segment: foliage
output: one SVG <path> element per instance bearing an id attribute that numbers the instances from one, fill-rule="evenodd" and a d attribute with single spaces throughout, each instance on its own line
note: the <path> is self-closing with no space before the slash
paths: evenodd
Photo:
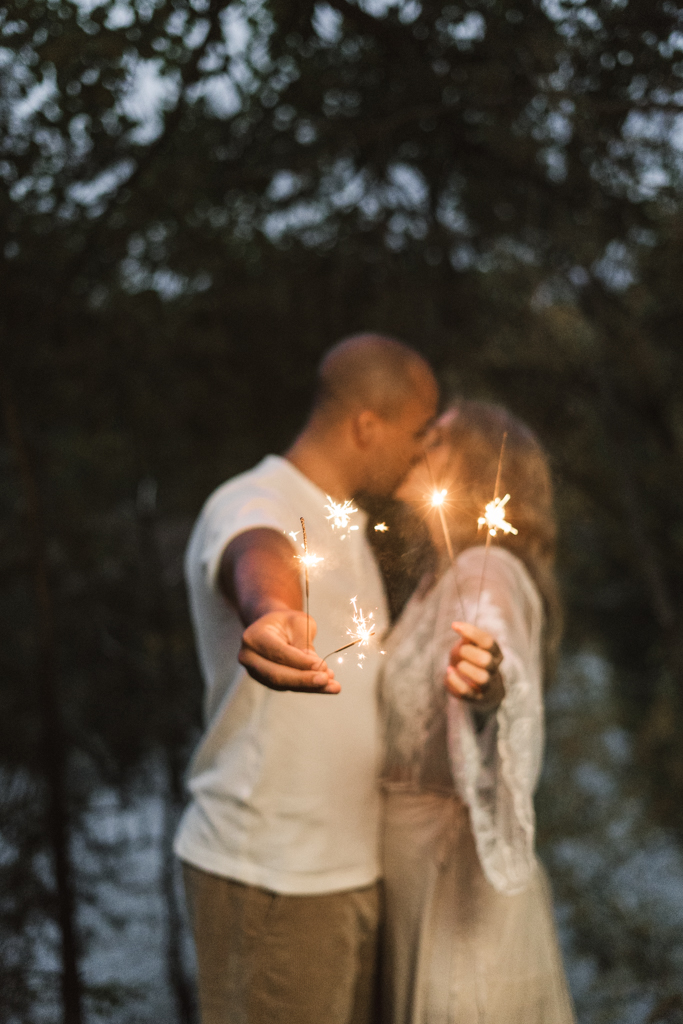
<path id="1" fill-rule="evenodd" d="M 423 1 L 413 0 L 244 0 L 227 5 L 210 0 L 11 0 L 0 14 L 0 364 L 5 415 L 16 407 L 42 509 L 43 551 L 55 620 L 55 675 L 67 770 L 76 750 L 91 766 L 78 783 L 86 790 L 100 777 L 123 779 L 153 748 L 167 751 L 172 791 L 199 721 L 199 686 L 179 584 L 178 557 L 189 523 L 213 485 L 287 443 L 305 417 L 316 362 L 323 348 L 345 333 L 371 327 L 405 337 L 431 358 L 447 390 L 505 401 L 535 426 L 551 452 L 558 477 L 562 567 L 572 642 L 597 641 L 621 667 L 623 720 L 635 731 L 662 821 L 681 830 L 683 621 L 677 596 L 683 584 L 680 286 L 683 222 L 680 205 L 683 12 L 670 0 Z M 0 488 L 3 633 L 2 747 L 5 766 L 41 778 L 41 707 L 34 654 L 40 645 L 27 510 L 16 445 L 6 444 Z M 81 793 L 70 779 L 69 814 L 77 817 Z M 37 801 L 25 836 L 35 836 L 43 806 Z M 40 899 L 33 875 L 26 881 L 27 905 Z"/>

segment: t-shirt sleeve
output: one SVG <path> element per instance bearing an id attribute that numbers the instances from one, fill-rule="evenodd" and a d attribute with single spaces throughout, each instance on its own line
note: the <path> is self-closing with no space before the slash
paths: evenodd
<path id="1" fill-rule="evenodd" d="M 252 529 L 269 528 L 281 533 L 286 533 L 293 528 L 292 520 L 282 496 L 277 493 L 274 488 L 267 485 L 246 481 L 240 485 L 229 485 L 225 490 L 214 495 L 205 509 L 203 527 L 195 556 L 199 559 L 207 586 L 211 589 L 215 589 L 221 558 L 226 547 L 237 536 Z"/>

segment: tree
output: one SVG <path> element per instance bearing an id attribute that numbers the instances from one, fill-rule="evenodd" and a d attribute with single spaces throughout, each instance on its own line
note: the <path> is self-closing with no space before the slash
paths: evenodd
<path id="1" fill-rule="evenodd" d="M 563 569 L 572 639 L 598 638 L 624 672 L 623 715 L 641 737 L 642 758 L 658 788 L 661 819 L 680 827 L 681 704 L 681 424 L 679 318 L 680 215 L 680 10 L 672 2 L 535 2 L 516 6 L 506 0 L 321 2 L 145 0 L 92 6 L 63 0 L 12 0 L 0 16 L 0 245 L 0 363 L 30 460 L 32 485 L 45 512 L 42 562 L 54 619 L 54 684 L 64 748 L 64 814 L 73 827 L 81 800 L 69 768 L 76 752 L 98 773 L 124 779 L 152 748 L 164 750 L 173 792 L 200 713 L 186 617 L 169 607 L 153 533 L 132 507 L 141 479 L 159 481 L 159 528 L 189 522 L 210 488 L 269 449 L 280 450 L 303 419 L 318 355 L 342 334 L 369 326 L 407 337 L 432 359 L 447 389 L 505 401 L 536 427 L 552 453 L 560 483 Z M 31 555 L 18 530 L 16 476 L 8 470 L 13 434 L 6 430 L 4 583 L 5 765 L 13 771 L 29 766 L 32 787 L 51 774 L 39 762 L 38 720 L 58 722 L 49 702 L 39 700 L 29 640 Z M 160 687 L 172 674 L 172 707 L 161 707 Z M 26 881 L 26 901 L 42 899 L 35 879 Z M 37 843 L 34 815 L 20 843 Z"/>

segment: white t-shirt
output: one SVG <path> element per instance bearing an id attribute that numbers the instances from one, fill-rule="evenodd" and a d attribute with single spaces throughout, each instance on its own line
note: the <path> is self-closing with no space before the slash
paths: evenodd
<path id="1" fill-rule="evenodd" d="M 326 495 L 287 460 L 269 455 L 258 466 L 219 487 L 206 503 L 193 530 L 186 556 L 186 575 L 200 661 L 206 687 L 206 731 L 190 766 L 189 785 L 193 799 L 181 820 L 174 851 L 183 860 L 209 872 L 280 893 L 311 894 L 348 890 L 372 884 L 379 876 L 379 799 L 380 736 L 377 695 L 381 640 L 389 625 L 385 597 L 378 568 L 365 536 L 366 516 L 359 510 L 350 519 L 356 530 L 334 529 L 326 517 Z M 353 627 L 351 597 L 366 616 L 373 612 L 377 635 L 366 648 L 351 648 L 330 660 L 343 691 L 338 696 L 274 691 L 253 680 L 237 661 L 243 627 L 216 584 L 223 549 L 236 535 L 259 526 L 297 534 L 297 550 L 301 551 L 301 516 L 305 518 L 309 552 L 325 559 L 310 571 L 310 612 L 318 627 L 315 647 L 322 657 L 350 640 L 346 630 Z"/>

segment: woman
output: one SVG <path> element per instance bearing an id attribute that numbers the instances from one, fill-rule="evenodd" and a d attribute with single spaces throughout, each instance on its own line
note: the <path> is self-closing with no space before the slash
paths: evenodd
<path id="1" fill-rule="evenodd" d="M 533 794 L 541 766 L 543 735 L 542 686 L 557 650 L 561 626 L 553 567 L 555 536 L 550 475 L 543 451 L 531 431 L 501 408 L 463 401 L 442 418 L 442 442 L 430 454 L 430 466 L 416 467 L 404 486 L 401 496 L 424 509 L 427 492 L 447 487 L 446 521 L 457 557 L 451 566 L 439 515 L 429 514 L 429 525 L 440 556 L 439 569 L 425 578 L 403 613 L 388 642 L 382 689 L 386 732 L 384 857 L 387 906 L 387 957 L 385 1020 L 390 1024 L 569 1024 L 574 1020 L 555 933 L 547 881 L 535 855 Z M 498 495 L 512 494 L 505 511 L 518 533 L 499 533 L 487 550 L 477 519 L 493 496 L 502 438 L 507 434 Z M 499 675 L 488 684 L 476 667 L 478 645 L 485 665 L 493 636 L 503 654 Z M 447 666 L 454 617 L 468 656 L 455 671 Z"/>

